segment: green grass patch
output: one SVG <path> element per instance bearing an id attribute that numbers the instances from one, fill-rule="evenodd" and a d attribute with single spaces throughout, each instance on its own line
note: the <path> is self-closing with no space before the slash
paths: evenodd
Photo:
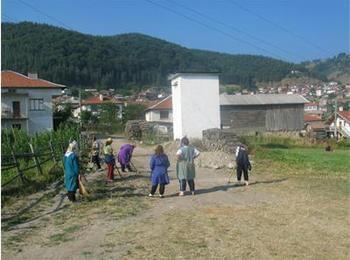
<path id="1" fill-rule="evenodd" d="M 325 175 L 337 175 L 348 176 L 350 172 L 350 150 L 336 150 L 332 152 L 326 152 L 322 149 L 312 148 L 297 148 L 283 149 L 279 148 L 275 149 L 265 149 L 259 148 L 256 152 L 255 157 L 257 160 L 261 159 L 265 159 L 270 160 L 284 164 L 291 168 L 304 171 L 304 173 L 320 174 Z"/>

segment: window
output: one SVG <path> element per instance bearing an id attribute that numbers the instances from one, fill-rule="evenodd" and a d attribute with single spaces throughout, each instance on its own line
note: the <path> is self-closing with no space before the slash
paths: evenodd
<path id="1" fill-rule="evenodd" d="M 44 100 L 42 99 L 30 99 L 30 110 L 33 111 L 43 111 L 44 109 Z"/>
<path id="2" fill-rule="evenodd" d="M 169 117 L 169 111 L 160 111 L 160 119 L 168 119 Z"/>
<path id="3" fill-rule="evenodd" d="M 12 128 L 14 128 L 20 130 L 21 128 L 21 124 L 12 124 Z"/>
<path id="4" fill-rule="evenodd" d="M 19 117 L 21 116 L 20 109 L 20 102 L 18 101 L 13 101 L 12 104 L 13 116 L 15 117 Z"/>
<path id="5" fill-rule="evenodd" d="M 16 93 L 16 89 L 10 89 L 9 88 L 8 93 Z"/>

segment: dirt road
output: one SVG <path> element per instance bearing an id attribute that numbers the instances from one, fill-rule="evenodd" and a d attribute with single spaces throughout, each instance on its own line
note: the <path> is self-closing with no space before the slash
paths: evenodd
<path id="1" fill-rule="evenodd" d="M 170 174 L 172 181 L 166 188 L 166 195 L 164 199 L 147 197 L 149 191 L 148 166 L 149 156 L 152 151 L 150 147 L 137 147 L 133 160 L 140 174 L 128 173 L 122 180 L 107 186 L 103 183 L 104 174 L 98 172 L 87 176 L 96 195 L 93 199 L 74 206 L 61 198 L 62 192 L 45 201 L 43 206 L 24 221 L 3 229 L 2 254 L 3 259 L 155 259 L 163 258 L 182 259 L 231 259 L 235 258 L 278 259 L 297 258 L 334 259 L 345 259 L 349 257 L 349 212 L 347 207 L 348 199 L 324 194 L 318 189 L 324 185 L 305 179 L 294 178 L 282 173 L 273 172 L 266 166 L 256 166 L 251 177 L 251 185 L 246 187 L 227 183 L 229 170 L 225 169 L 217 170 L 205 168 L 197 168 L 196 195 L 177 197 L 178 182 L 175 178 L 174 165 L 174 158 L 172 158 Z M 126 140 L 119 139 L 114 144 L 116 148 Z"/>

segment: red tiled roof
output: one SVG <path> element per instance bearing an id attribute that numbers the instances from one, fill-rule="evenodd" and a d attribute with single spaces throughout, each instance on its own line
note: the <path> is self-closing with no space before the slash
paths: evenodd
<path id="1" fill-rule="evenodd" d="M 304 122 L 309 122 L 318 121 L 322 121 L 322 119 L 320 115 L 316 114 L 305 114 L 304 117 Z"/>
<path id="2" fill-rule="evenodd" d="M 161 101 L 147 108 L 147 110 L 161 110 L 172 109 L 172 97 L 171 95 Z"/>
<path id="3" fill-rule="evenodd" d="M 1 87 L 6 88 L 64 88 L 65 86 L 41 79 L 32 79 L 26 76 L 16 72 L 10 70 L 6 70 L 1 72 Z"/>
<path id="4" fill-rule="evenodd" d="M 337 114 L 343 118 L 348 121 L 350 121 L 350 111 L 339 111 Z"/>

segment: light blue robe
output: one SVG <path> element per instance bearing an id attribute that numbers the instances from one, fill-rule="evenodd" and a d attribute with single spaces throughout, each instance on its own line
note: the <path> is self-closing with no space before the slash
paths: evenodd
<path id="1" fill-rule="evenodd" d="M 64 155 L 63 160 L 64 165 L 65 181 L 65 186 L 67 190 L 67 191 L 71 191 L 75 192 L 78 188 L 78 182 L 79 168 L 78 159 L 75 153 L 73 152 L 68 152 Z"/>

